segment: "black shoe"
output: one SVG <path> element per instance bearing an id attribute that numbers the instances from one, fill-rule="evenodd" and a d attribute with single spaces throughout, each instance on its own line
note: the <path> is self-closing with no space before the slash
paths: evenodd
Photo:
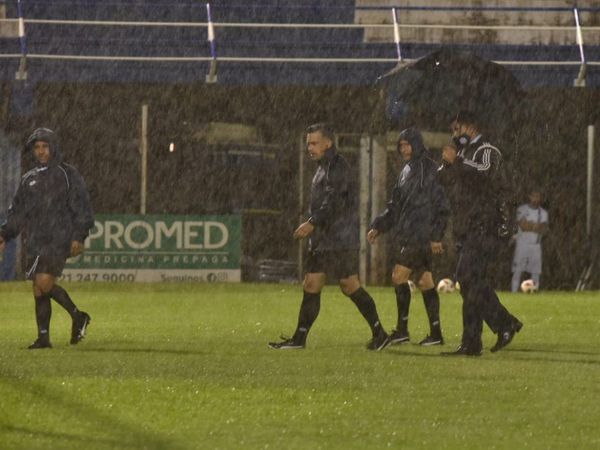
<path id="1" fill-rule="evenodd" d="M 389 337 L 389 344 L 393 345 L 398 344 L 402 344 L 409 343 L 410 341 L 410 337 L 408 331 L 404 330 L 398 330 L 394 329 Z"/>
<path id="2" fill-rule="evenodd" d="M 429 335 L 419 342 L 419 345 L 424 346 L 443 345 L 444 343 L 443 337 L 439 336 L 440 337 L 434 336 L 436 337 Z"/>
<path id="3" fill-rule="evenodd" d="M 383 349 L 390 344 L 390 336 L 383 331 L 372 338 L 372 340 L 367 343 L 367 349 L 374 351 L 379 351 Z"/>
<path id="4" fill-rule="evenodd" d="M 88 325 L 91 321 L 91 317 L 87 313 L 80 311 L 78 314 L 77 318 L 73 320 L 72 326 L 72 330 L 70 344 L 74 345 L 81 341 L 85 337 Z"/>
<path id="5" fill-rule="evenodd" d="M 28 346 L 28 349 L 35 349 L 52 348 L 52 344 L 50 342 L 48 338 L 37 338 L 32 344 Z"/>
<path id="6" fill-rule="evenodd" d="M 268 342 L 268 346 L 273 349 L 279 349 L 283 350 L 290 349 L 305 349 L 305 342 L 291 338 L 288 338 L 284 336 L 280 336 L 283 341 L 279 342 Z"/>
<path id="7" fill-rule="evenodd" d="M 481 356 L 482 354 L 482 350 L 480 347 L 475 349 L 462 345 L 460 345 L 457 350 L 449 352 L 441 352 L 442 357 L 443 356 Z"/>
<path id="8" fill-rule="evenodd" d="M 517 320 L 508 330 L 500 331 L 498 334 L 498 338 L 496 344 L 489 350 L 492 352 L 496 352 L 505 347 L 511 342 L 515 335 L 515 334 L 519 332 L 523 326 L 521 322 Z"/>

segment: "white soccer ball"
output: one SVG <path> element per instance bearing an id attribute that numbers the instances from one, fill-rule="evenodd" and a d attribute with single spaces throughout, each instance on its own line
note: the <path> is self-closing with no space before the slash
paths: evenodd
<path id="1" fill-rule="evenodd" d="M 450 293 L 454 292 L 455 288 L 454 282 L 450 279 L 448 278 L 444 278 L 439 281 L 437 285 L 437 291 L 440 293 Z"/>
<path id="2" fill-rule="evenodd" d="M 415 283 L 411 280 L 409 280 L 408 283 L 410 290 L 411 293 L 414 293 L 416 290 L 417 289 Z"/>
<path id="3" fill-rule="evenodd" d="M 533 280 L 529 279 L 523 281 L 520 286 L 522 292 L 527 293 L 533 293 L 537 292 L 538 288 L 537 284 L 533 281 Z"/>

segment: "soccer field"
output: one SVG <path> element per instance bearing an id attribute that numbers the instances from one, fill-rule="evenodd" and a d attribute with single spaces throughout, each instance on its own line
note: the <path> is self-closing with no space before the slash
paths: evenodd
<path id="1" fill-rule="evenodd" d="M 76 303 L 93 317 L 87 338 L 78 346 L 69 346 L 70 318 L 54 303 L 51 333 L 54 349 L 32 351 L 24 349 L 36 336 L 30 285 L 21 282 L 0 284 L 0 449 L 234 449 L 238 448 L 311 449 L 447 448 L 451 449 L 600 448 L 600 293 L 502 294 L 503 303 L 526 324 L 510 346 L 495 355 L 486 350 L 496 341 L 489 329 L 484 330 L 485 353 L 481 358 L 439 357 L 440 349 L 452 350 L 459 342 L 461 301 L 457 294 L 441 295 L 442 319 L 446 340 L 445 347 L 425 348 L 412 344 L 370 353 L 363 347 L 371 334 L 353 304 L 331 285 L 323 292 L 321 314 L 314 326 L 305 350 L 272 351 L 265 345 L 283 332 L 293 333 L 302 292 L 300 286 L 278 285 L 157 284 L 147 285 L 109 284 L 67 284 Z M 392 329 L 397 318 L 392 288 L 371 288 L 386 329 Z M 415 343 L 428 332 L 421 295 L 412 297 L 410 331 Z"/>

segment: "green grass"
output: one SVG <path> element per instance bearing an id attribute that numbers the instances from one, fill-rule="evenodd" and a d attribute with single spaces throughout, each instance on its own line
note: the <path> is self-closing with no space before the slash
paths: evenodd
<path id="1" fill-rule="evenodd" d="M 30 351 L 24 349 L 36 335 L 30 286 L 22 282 L 0 285 L 0 449 L 261 449 L 359 449 L 404 448 L 497 449 L 600 448 L 600 293 L 541 293 L 533 296 L 502 294 L 503 303 L 526 324 L 507 350 L 477 358 L 440 358 L 439 349 L 407 345 L 373 353 L 363 349 L 370 333 L 352 303 L 331 286 L 324 290 L 320 317 L 313 328 L 306 350 L 277 352 L 267 348 L 266 343 L 294 330 L 301 294 L 299 286 L 275 285 L 65 284 L 79 306 L 93 317 L 88 338 L 77 346 L 68 346 L 70 320 L 64 311 L 54 304 L 51 332 L 54 349 Z M 458 345 L 461 328 L 459 295 L 442 295 L 442 320 L 447 342 L 445 350 Z M 387 329 L 394 325 L 396 314 L 391 288 L 370 288 Z M 411 309 L 411 335 L 416 342 L 427 333 L 426 318 L 420 295 L 414 297 Z M 483 334 L 486 349 L 493 345 L 495 338 L 487 328 Z"/>

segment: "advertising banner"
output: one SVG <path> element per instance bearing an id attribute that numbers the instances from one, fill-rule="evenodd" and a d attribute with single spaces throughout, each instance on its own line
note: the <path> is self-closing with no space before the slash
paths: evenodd
<path id="1" fill-rule="evenodd" d="M 62 277 L 68 281 L 115 281 L 140 282 L 239 282 L 241 278 L 241 217 L 237 215 L 191 216 L 157 215 L 97 215 L 95 225 L 86 241 L 86 249 L 83 255 L 68 260 Z"/>

